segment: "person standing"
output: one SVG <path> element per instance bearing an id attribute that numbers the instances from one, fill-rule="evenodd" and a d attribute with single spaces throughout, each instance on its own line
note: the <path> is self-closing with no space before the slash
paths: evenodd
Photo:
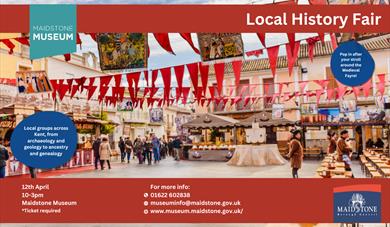
<path id="1" fill-rule="evenodd" d="M 336 152 L 337 146 L 336 140 L 337 136 L 337 135 L 334 131 L 330 131 L 328 134 L 329 144 L 327 153 L 330 154 L 334 154 Z"/>
<path id="2" fill-rule="evenodd" d="M 121 163 L 123 163 L 126 155 L 125 150 L 125 142 L 121 136 L 118 144 L 119 150 L 120 148 L 121 159 Z"/>
<path id="3" fill-rule="evenodd" d="M 342 130 L 340 134 L 340 137 L 337 142 L 337 151 L 338 159 L 336 159 L 340 162 L 344 162 L 346 171 L 351 171 L 351 161 L 352 151 L 351 147 L 347 144 L 347 140 L 349 137 L 348 131 L 346 130 Z"/>
<path id="4" fill-rule="evenodd" d="M 293 130 L 292 133 L 292 137 L 290 141 L 288 157 L 290 158 L 292 173 L 293 178 L 298 178 L 298 170 L 301 168 L 303 160 L 303 148 L 301 144 L 301 134 L 300 130 Z"/>
<path id="5" fill-rule="evenodd" d="M 139 135 L 135 140 L 134 143 L 134 151 L 139 161 L 139 164 L 143 164 L 143 143 Z"/>
<path id="6" fill-rule="evenodd" d="M 9 154 L 7 149 L 6 147 L 2 145 L 2 141 L 1 139 L 0 148 L 0 178 L 5 178 L 6 168 L 6 162 L 9 158 Z"/>
<path id="7" fill-rule="evenodd" d="M 125 149 L 127 157 L 127 163 L 130 163 L 132 148 L 133 150 L 133 145 L 130 139 L 130 138 L 127 137 L 125 143 Z"/>
<path id="8" fill-rule="evenodd" d="M 181 141 L 179 136 L 177 137 L 173 140 L 172 145 L 174 153 L 173 157 L 174 157 L 175 160 L 178 161 L 180 160 L 180 158 L 179 154 L 181 150 L 182 141 Z"/>
<path id="9" fill-rule="evenodd" d="M 111 169 L 110 160 L 111 153 L 111 149 L 109 143 L 108 144 L 108 139 L 104 137 L 102 140 L 102 144 L 101 142 L 99 149 L 100 160 L 101 170 L 105 169 L 104 168 L 104 163 L 106 160 L 109 169 Z"/>
<path id="10" fill-rule="evenodd" d="M 155 164 L 159 162 L 160 160 L 160 142 L 158 138 L 157 138 L 155 134 L 153 134 L 152 143 L 153 154 L 154 158 L 154 162 Z"/>
<path id="11" fill-rule="evenodd" d="M 170 156 L 174 157 L 173 145 L 173 141 L 170 137 L 169 139 L 168 146 L 168 156 Z"/>
<path id="12" fill-rule="evenodd" d="M 100 137 L 99 137 L 95 139 L 92 145 L 92 147 L 94 154 L 94 162 L 95 168 L 97 171 L 98 167 L 98 163 L 100 162 L 100 156 L 99 152 L 101 141 Z"/>

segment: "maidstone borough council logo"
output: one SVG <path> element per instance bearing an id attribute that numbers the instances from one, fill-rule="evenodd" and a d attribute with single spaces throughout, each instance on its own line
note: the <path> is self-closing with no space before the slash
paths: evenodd
<path id="1" fill-rule="evenodd" d="M 381 185 L 369 185 L 356 185 L 340 187 L 334 188 L 334 222 L 371 222 L 369 223 L 381 222 Z"/>

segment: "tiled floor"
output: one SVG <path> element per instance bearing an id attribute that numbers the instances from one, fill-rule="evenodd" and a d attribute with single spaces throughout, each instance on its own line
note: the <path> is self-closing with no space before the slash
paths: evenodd
<path id="1" fill-rule="evenodd" d="M 155 165 L 140 165 L 136 163 L 136 160 L 132 160 L 130 164 L 124 163 L 114 163 L 112 170 L 87 170 L 83 172 L 79 172 L 59 175 L 52 177 L 81 178 L 210 178 L 208 177 L 217 178 L 291 178 L 291 169 L 289 164 L 273 166 L 255 167 L 242 167 L 230 166 L 223 162 L 197 161 L 183 161 L 175 162 L 172 158 L 168 158 Z M 316 170 L 320 165 L 320 160 L 304 160 L 302 168 L 299 172 L 300 178 L 310 178 L 314 176 Z M 354 162 L 353 166 L 352 166 L 355 177 L 360 178 L 364 177 L 358 162 Z"/>

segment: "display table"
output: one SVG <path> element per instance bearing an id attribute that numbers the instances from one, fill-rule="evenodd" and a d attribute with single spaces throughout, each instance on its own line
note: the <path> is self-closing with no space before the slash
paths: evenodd
<path id="1" fill-rule="evenodd" d="M 230 154 L 230 158 L 232 152 L 228 150 L 189 150 L 189 160 L 198 161 L 227 161 Z"/>
<path id="2" fill-rule="evenodd" d="M 232 157 L 227 164 L 229 165 L 242 166 L 255 166 L 276 165 L 282 165 L 288 163 L 280 154 L 278 149 L 277 144 L 263 144 L 261 145 L 238 145 Z"/>

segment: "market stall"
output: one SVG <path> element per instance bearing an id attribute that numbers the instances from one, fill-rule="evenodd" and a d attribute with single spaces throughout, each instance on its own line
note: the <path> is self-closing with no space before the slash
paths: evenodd
<path id="1" fill-rule="evenodd" d="M 195 117 L 195 119 L 184 124 L 182 127 L 189 129 L 192 141 L 190 145 L 192 147 L 188 151 L 188 160 L 224 161 L 229 160 L 234 152 L 235 146 L 235 124 L 239 122 L 232 118 L 210 114 L 203 114 Z M 183 147 L 188 147 L 190 144 L 184 144 Z"/>
<path id="2" fill-rule="evenodd" d="M 295 123 L 284 118 L 273 119 L 271 113 L 265 112 L 260 112 L 248 118 L 236 123 L 238 134 L 237 138 L 241 136 L 240 141 L 233 156 L 228 163 L 229 165 L 244 166 L 282 165 L 286 163 L 286 160 L 280 155 L 279 147 L 287 146 L 287 138 L 286 134 L 289 132 L 288 127 L 294 125 Z"/>

